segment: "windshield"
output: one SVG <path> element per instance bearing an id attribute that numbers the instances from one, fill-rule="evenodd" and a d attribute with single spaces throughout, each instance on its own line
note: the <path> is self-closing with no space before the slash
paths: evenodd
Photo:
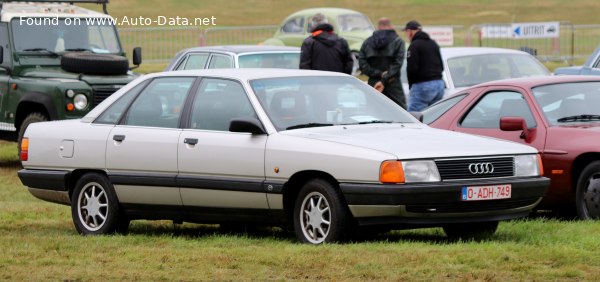
<path id="1" fill-rule="evenodd" d="M 88 50 L 97 53 L 121 53 L 121 49 L 114 26 L 107 23 L 100 23 L 96 20 L 88 25 L 85 18 L 32 18 L 28 21 L 24 19 L 13 19 L 11 24 L 14 38 L 14 47 L 17 52 L 30 51 L 41 51 L 62 52 L 71 50 L 74 51 L 84 51 Z"/>
<path id="2" fill-rule="evenodd" d="M 239 68 L 276 68 L 295 69 L 299 68 L 300 52 L 296 52 L 294 53 L 272 53 L 250 54 L 240 55 L 238 59 L 239 64 Z"/>
<path id="3" fill-rule="evenodd" d="M 544 76 L 550 74 L 548 70 L 532 56 L 524 54 L 486 54 L 484 55 L 465 56 L 447 59 L 447 62 L 450 73 L 451 79 L 455 88 L 462 87 L 466 87 L 485 82 L 502 79 L 535 76 Z"/>
<path id="4" fill-rule="evenodd" d="M 338 16 L 338 23 L 339 27 L 342 32 L 357 31 L 369 31 L 371 32 L 375 30 L 372 25 L 366 16 L 361 14 L 346 14 Z"/>
<path id="5" fill-rule="evenodd" d="M 596 122 L 600 121 L 600 92 L 600 82 L 575 82 L 571 83 L 565 83 L 541 86 L 532 89 L 534 97 L 549 123 L 554 125 L 577 122 L 588 122 L 592 121 Z"/>
<path id="6" fill-rule="evenodd" d="M 363 82 L 353 77 L 344 77 L 326 76 L 322 77 L 313 76 L 309 77 L 295 77 L 260 79 L 251 81 L 251 85 L 261 104 L 278 130 L 292 129 L 296 128 L 345 124 L 384 123 L 411 123 L 416 121 L 411 115 L 389 99 Z"/>

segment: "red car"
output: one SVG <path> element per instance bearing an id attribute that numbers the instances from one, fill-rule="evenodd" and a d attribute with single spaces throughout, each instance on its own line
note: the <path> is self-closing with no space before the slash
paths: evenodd
<path id="1" fill-rule="evenodd" d="M 469 88 L 435 104 L 423 111 L 423 122 L 433 127 L 443 129 L 493 137 L 526 144 L 537 148 L 542 155 L 544 174 L 551 179 L 551 185 L 546 196 L 537 208 L 568 212 L 575 207 L 579 217 L 583 219 L 600 218 L 600 76 L 550 76 L 546 77 L 524 78 L 494 81 Z"/>

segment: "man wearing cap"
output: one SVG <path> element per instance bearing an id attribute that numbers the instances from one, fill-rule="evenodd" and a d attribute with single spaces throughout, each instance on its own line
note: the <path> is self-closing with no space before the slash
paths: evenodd
<path id="1" fill-rule="evenodd" d="M 406 101 L 400 78 L 400 70 L 403 64 L 405 49 L 405 43 L 397 34 L 391 22 L 388 18 L 380 18 L 378 22 L 378 30 L 374 31 L 372 36 L 366 39 L 363 43 L 360 51 L 359 64 L 361 72 L 369 77 L 368 84 L 374 87 L 403 108 L 406 109 Z"/>
<path id="2" fill-rule="evenodd" d="M 439 46 L 428 34 L 422 31 L 422 27 L 418 22 L 413 20 L 408 22 L 404 30 L 411 43 L 410 44 L 407 53 L 407 74 L 410 92 L 408 103 L 408 111 L 420 111 L 432 104 L 442 99 L 444 92 L 444 83 L 442 79 L 443 64 Z"/>
<path id="3" fill-rule="evenodd" d="M 312 30 L 312 34 L 304 40 L 301 49 L 300 63 L 299 68 L 304 69 L 331 71 L 346 73 L 351 75 L 353 62 L 348 44 L 346 40 L 338 36 L 334 33 L 334 29 L 332 25 L 328 23 L 326 16 L 318 12 L 312 19 L 311 24 L 314 28 Z"/>

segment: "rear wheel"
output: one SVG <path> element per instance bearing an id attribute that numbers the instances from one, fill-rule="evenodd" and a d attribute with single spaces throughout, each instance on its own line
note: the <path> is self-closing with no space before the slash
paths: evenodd
<path id="1" fill-rule="evenodd" d="M 584 168 L 577 182 L 576 195 L 576 208 L 579 218 L 584 219 L 596 219 L 600 218 L 600 161 L 594 161 Z"/>
<path id="2" fill-rule="evenodd" d="M 497 221 L 493 221 L 489 222 L 462 223 L 454 224 L 449 224 L 442 227 L 447 236 L 452 239 L 484 239 L 492 236 L 496 232 L 499 222 Z"/>
<path id="3" fill-rule="evenodd" d="M 317 244 L 337 242 L 342 240 L 349 225 L 348 220 L 348 212 L 340 194 L 333 185 L 326 181 L 321 179 L 315 179 L 306 183 L 302 188 L 295 203 L 294 212 L 294 227 L 297 238 L 303 243 Z"/>
<path id="4" fill-rule="evenodd" d="M 80 234 L 89 235 L 94 235 L 116 233 L 126 233 L 129 225 L 129 220 L 122 215 L 116 194 L 112 185 L 106 176 L 98 173 L 89 173 L 82 176 L 77 182 L 72 198 L 71 203 L 72 219 L 77 230 Z"/>
<path id="5" fill-rule="evenodd" d="M 27 115 L 21 124 L 21 125 L 19 129 L 18 140 L 18 153 L 20 158 L 21 149 L 21 145 L 24 134 L 28 126 L 33 123 L 47 121 L 49 120 L 47 116 L 45 114 L 38 112 L 34 112 Z"/>

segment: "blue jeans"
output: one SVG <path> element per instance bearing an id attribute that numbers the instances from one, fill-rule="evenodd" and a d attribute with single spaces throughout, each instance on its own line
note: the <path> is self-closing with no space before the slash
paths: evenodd
<path id="1" fill-rule="evenodd" d="M 443 80 L 432 80 L 413 84 L 410 90 L 410 95 L 408 101 L 408 111 L 412 111 L 419 112 L 421 111 L 430 105 L 442 99 L 444 94 L 444 84 Z"/>

